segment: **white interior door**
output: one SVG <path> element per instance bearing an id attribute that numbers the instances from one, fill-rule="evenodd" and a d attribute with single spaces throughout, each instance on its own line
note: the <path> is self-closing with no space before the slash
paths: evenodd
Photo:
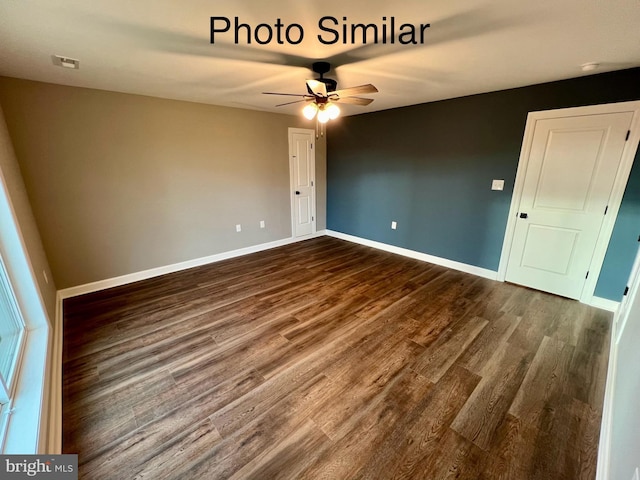
<path id="1" fill-rule="evenodd" d="M 633 116 L 632 112 L 574 116 L 538 120 L 535 124 L 505 279 L 511 282 L 575 299 L 580 298 L 589 270 L 621 160 Z"/>
<path id="2" fill-rule="evenodd" d="M 314 142 L 315 136 L 313 130 L 289 128 L 289 137 L 290 172 L 291 180 L 292 227 L 293 236 L 298 237 L 315 233 L 315 155 Z"/>

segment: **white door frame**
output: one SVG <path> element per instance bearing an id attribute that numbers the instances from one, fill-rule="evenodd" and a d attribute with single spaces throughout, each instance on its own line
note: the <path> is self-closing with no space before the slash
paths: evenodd
<path id="1" fill-rule="evenodd" d="M 613 113 L 633 112 L 630 135 L 624 147 L 620 164 L 609 200 L 607 214 L 604 218 L 589 269 L 590 274 L 585 283 L 580 298 L 581 303 L 592 303 L 594 292 L 625 190 L 640 138 L 640 101 L 633 101 L 609 104 L 532 112 L 528 113 L 509 213 L 498 271 L 497 280 L 504 281 L 506 276 L 507 266 L 511 250 L 516 224 L 516 216 L 519 210 L 536 123 L 540 120 L 567 117 Z"/>
<path id="2" fill-rule="evenodd" d="M 294 171 L 293 158 L 291 154 L 292 150 L 292 138 L 294 134 L 310 134 L 312 141 L 311 169 L 312 191 L 312 229 L 311 236 L 317 232 L 316 225 L 317 216 L 316 211 L 316 171 L 315 166 L 316 162 L 315 131 L 316 130 L 290 127 L 288 128 L 289 162 L 290 186 L 290 204 L 292 237 L 296 238 L 295 209 L 295 190 Z"/>
<path id="3" fill-rule="evenodd" d="M 629 315 L 627 311 L 634 299 L 640 289 L 640 248 L 639 246 L 637 253 L 630 275 L 629 280 L 626 286 L 627 292 L 622 299 L 614 317 L 614 323 L 616 323 L 615 334 L 615 340 L 616 344 L 620 343 L 623 334 L 626 326 Z"/>

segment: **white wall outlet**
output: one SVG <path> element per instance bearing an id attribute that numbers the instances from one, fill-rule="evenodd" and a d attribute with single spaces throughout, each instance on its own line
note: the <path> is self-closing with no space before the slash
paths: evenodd
<path id="1" fill-rule="evenodd" d="M 263 220 L 261 220 L 259 224 L 261 229 L 264 229 L 265 227 L 265 221 Z"/>
<path id="2" fill-rule="evenodd" d="M 493 190 L 502 191 L 504 188 L 504 180 L 498 180 L 494 179 L 492 182 L 492 186 L 491 189 Z"/>
<path id="3" fill-rule="evenodd" d="M 392 221 L 391 224 L 391 229 L 395 229 L 393 230 L 397 229 L 397 223 L 396 221 Z"/>
<path id="4" fill-rule="evenodd" d="M 49 283 L 48 277 L 45 270 L 43 270 L 43 275 L 44 279 L 47 284 Z"/>
<path id="5" fill-rule="evenodd" d="M 236 227 L 236 232 L 241 232 L 241 224 L 237 224 Z"/>

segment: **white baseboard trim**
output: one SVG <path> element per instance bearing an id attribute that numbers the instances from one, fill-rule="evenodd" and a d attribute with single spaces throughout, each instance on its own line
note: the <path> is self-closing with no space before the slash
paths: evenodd
<path id="1" fill-rule="evenodd" d="M 497 280 L 497 272 L 495 271 L 463 263 L 407 249 L 342 233 L 330 230 L 326 230 L 326 235 L 378 249 L 438 265 L 493 280 Z"/>
<path id="2" fill-rule="evenodd" d="M 221 253 L 164 266 L 89 283 L 59 290 L 58 295 L 62 300 L 76 296 L 94 292 L 143 280 L 196 267 L 258 252 L 326 235 L 326 231 L 322 230 L 315 233 L 301 237 L 292 237 Z"/>
<path id="3" fill-rule="evenodd" d="M 613 406 L 615 385 L 616 381 L 615 374 L 617 370 L 617 343 L 615 339 L 617 338 L 617 315 L 614 315 L 611 334 L 609 356 L 602 415 L 597 458 L 596 471 L 596 480 L 609 480 L 611 446 L 612 436 Z"/>
<path id="4" fill-rule="evenodd" d="M 611 300 L 599 297 L 593 296 L 588 304 L 591 306 L 612 312 L 616 312 L 620 304 L 621 303 Z"/>

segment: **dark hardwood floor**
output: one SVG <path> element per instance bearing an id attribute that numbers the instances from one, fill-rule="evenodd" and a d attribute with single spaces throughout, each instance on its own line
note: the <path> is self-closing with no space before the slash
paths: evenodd
<path id="1" fill-rule="evenodd" d="M 79 453 L 80 477 L 86 479 L 510 479 L 594 479 L 610 334 L 610 314 L 567 299 L 466 274 L 327 237 L 324 237 L 67 300 L 64 304 L 64 453 Z"/>

